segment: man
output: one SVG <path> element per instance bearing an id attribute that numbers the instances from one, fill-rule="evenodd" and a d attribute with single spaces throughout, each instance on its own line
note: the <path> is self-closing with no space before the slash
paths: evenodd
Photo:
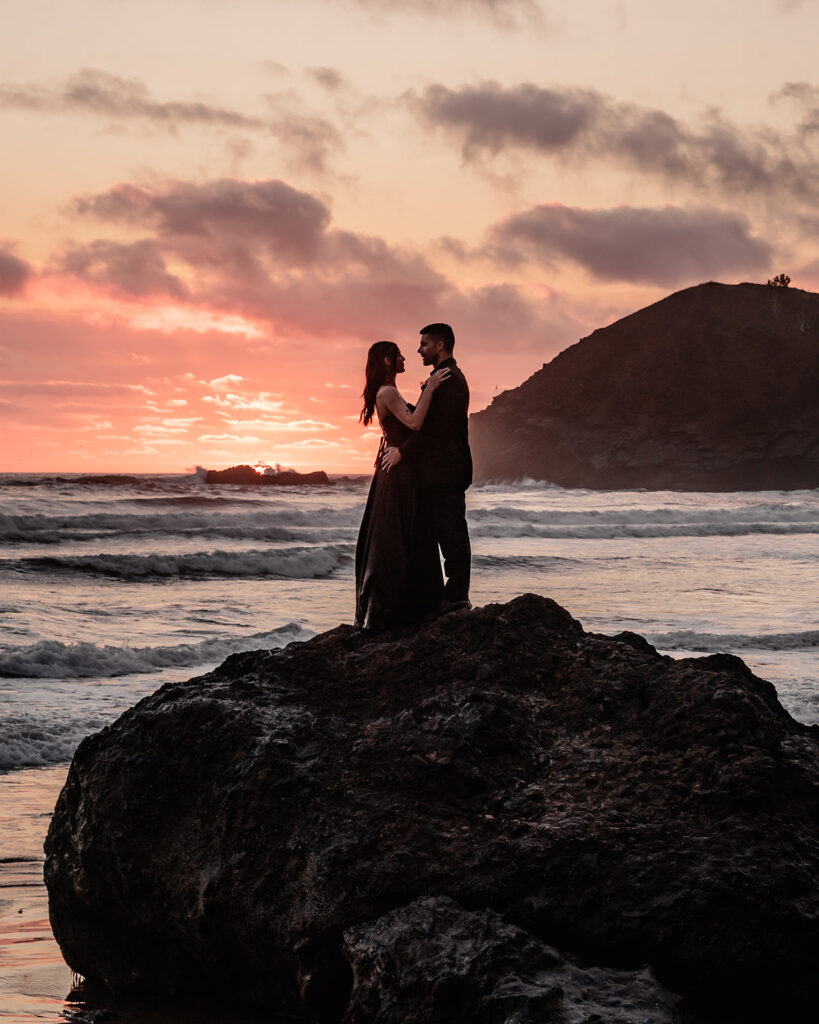
<path id="1" fill-rule="evenodd" d="M 421 513 L 443 555 L 446 580 L 441 613 L 471 607 L 469 600 L 471 552 L 465 513 L 465 492 L 472 482 L 472 460 L 468 440 L 468 419 L 469 389 L 465 378 L 453 357 L 455 339 L 451 326 L 443 323 L 429 324 L 421 330 L 418 350 L 424 365 L 436 369 L 448 367 L 452 376 L 436 390 L 423 425 L 399 447 L 389 447 L 382 457 L 381 468 L 388 472 L 403 459 L 411 460 L 416 467 L 420 490 Z"/>

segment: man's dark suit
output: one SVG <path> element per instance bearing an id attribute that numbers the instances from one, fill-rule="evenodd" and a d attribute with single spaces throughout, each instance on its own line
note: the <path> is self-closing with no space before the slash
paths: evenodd
<path id="1" fill-rule="evenodd" d="M 453 357 L 441 361 L 435 369 L 450 368 L 451 376 L 435 391 L 423 425 L 400 446 L 401 456 L 412 464 L 417 474 L 422 514 L 444 557 L 444 569 L 447 580 L 445 587 L 445 600 L 454 602 L 467 601 L 470 581 L 471 551 L 465 513 L 465 492 L 472 482 L 472 460 L 468 439 L 468 419 L 469 389 L 465 378 Z"/>

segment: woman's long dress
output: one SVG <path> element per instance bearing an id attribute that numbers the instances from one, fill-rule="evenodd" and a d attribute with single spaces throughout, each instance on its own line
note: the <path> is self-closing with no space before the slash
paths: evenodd
<path id="1" fill-rule="evenodd" d="M 416 621 L 436 607 L 443 599 L 443 580 L 437 545 L 419 514 L 418 488 L 415 471 L 403 461 L 387 473 L 377 463 L 359 533 L 356 551 L 356 624 L 364 629 L 380 629 L 400 623 Z M 399 446 L 411 432 L 391 413 L 382 422 L 386 445 Z"/>

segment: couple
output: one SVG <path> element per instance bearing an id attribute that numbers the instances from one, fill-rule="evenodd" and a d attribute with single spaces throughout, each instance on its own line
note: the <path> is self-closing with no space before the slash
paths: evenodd
<path id="1" fill-rule="evenodd" d="M 422 328 L 418 351 L 425 366 L 434 367 L 415 406 L 407 404 L 396 387 L 396 376 L 404 371 L 406 361 L 395 343 L 383 340 L 372 345 L 368 353 L 361 419 L 366 426 L 376 414 L 382 429 L 382 438 L 356 548 L 356 625 L 364 629 L 378 629 L 469 606 L 470 544 L 465 515 L 465 492 L 472 480 L 472 462 L 468 439 L 468 384 L 453 358 L 454 336 L 451 326 L 439 323 Z M 446 585 L 442 577 L 439 547 L 443 555 Z"/>

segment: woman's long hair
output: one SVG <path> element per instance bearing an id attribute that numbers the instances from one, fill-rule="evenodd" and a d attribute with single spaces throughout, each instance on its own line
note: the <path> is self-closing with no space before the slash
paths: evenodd
<path id="1" fill-rule="evenodd" d="M 395 366 L 399 352 L 398 344 L 387 340 L 374 343 L 370 348 L 368 352 L 365 374 L 365 386 L 362 396 L 364 403 L 359 420 L 366 426 L 371 422 L 375 407 L 376 395 L 379 389 L 385 382 L 390 370 L 385 362 L 386 357 Z"/>

